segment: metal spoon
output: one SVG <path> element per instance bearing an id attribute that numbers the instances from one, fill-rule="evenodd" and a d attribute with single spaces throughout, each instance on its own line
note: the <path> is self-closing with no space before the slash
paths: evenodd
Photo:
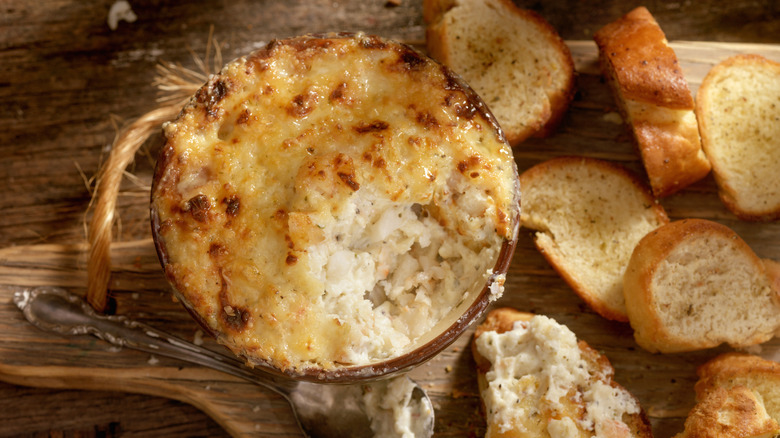
<path id="1" fill-rule="evenodd" d="M 393 423 L 393 410 L 373 408 L 374 416 L 369 416 L 364 400 L 364 391 L 385 390 L 389 383 L 385 381 L 365 384 L 346 385 L 320 384 L 298 381 L 277 376 L 261 370 L 248 368 L 237 359 L 203 348 L 142 323 L 119 316 L 99 316 L 79 297 L 59 288 L 48 287 L 15 291 L 13 301 L 22 311 L 26 319 L 34 325 L 46 331 L 67 335 L 82 335 L 91 334 L 112 344 L 181 360 L 215 369 L 265 387 L 283 396 L 291 405 L 297 421 L 305 436 L 318 437 L 373 436 L 372 425 Z M 433 433 L 433 407 L 425 391 L 418 384 L 413 384 L 410 396 L 406 397 L 406 408 L 411 410 L 412 423 L 408 427 L 416 437 L 430 437 Z"/>

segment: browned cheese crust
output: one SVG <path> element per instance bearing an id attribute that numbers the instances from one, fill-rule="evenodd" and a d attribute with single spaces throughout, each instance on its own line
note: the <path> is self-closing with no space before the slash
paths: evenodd
<path id="1" fill-rule="evenodd" d="M 340 214 L 362 215 L 379 201 L 394 208 L 398 205 L 452 234 L 436 242 L 475 235 L 481 238 L 463 238 L 474 255 L 497 242 L 514 239 L 519 213 L 516 169 L 509 147 L 493 117 L 473 91 L 447 69 L 405 45 L 362 34 L 332 34 L 273 41 L 264 48 L 232 62 L 200 89 L 175 121 L 165 127 L 166 141 L 155 173 L 152 200 L 152 224 L 159 255 L 168 278 L 184 304 L 210 333 L 249 363 L 267 365 L 292 373 L 354 365 L 354 340 L 365 341 L 356 322 L 322 310 L 324 280 L 311 273 L 316 260 L 331 260 L 312 251 L 319 244 L 340 241 L 344 235 L 324 235 L 328 227 L 340 230 Z M 343 206 L 359 197 L 365 208 L 344 211 Z M 366 330 L 375 330 L 373 320 L 366 323 Z M 371 306 L 355 320 L 372 312 Z M 458 197 L 462 188 L 469 196 Z"/>
<path id="2" fill-rule="evenodd" d="M 704 78 L 697 93 L 696 111 L 703 147 L 711 162 L 719 196 L 725 206 L 741 220 L 766 222 L 780 219 L 780 193 L 777 167 L 780 160 L 777 143 L 780 130 L 780 106 L 777 99 L 780 81 L 780 63 L 755 54 L 740 54 L 728 58 L 712 68 Z"/>
<path id="3" fill-rule="evenodd" d="M 667 196 L 706 176 L 710 170 L 710 164 L 702 152 L 698 129 L 694 113 L 694 101 L 673 49 L 668 44 L 662 29 L 645 7 L 638 7 L 619 19 L 602 28 L 593 36 L 598 46 L 602 69 L 612 88 L 619 107 L 625 119 L 631 126 L 641 154 L 654 194 L 659 197 Z"/>

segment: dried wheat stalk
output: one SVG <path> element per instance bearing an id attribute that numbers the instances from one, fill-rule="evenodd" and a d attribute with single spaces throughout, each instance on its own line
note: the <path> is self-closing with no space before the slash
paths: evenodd
<path id="1" fill-rule="evenodd" d="M 163 123 L 174 118 L 186 102 L 208 78 L 210 74 L 209 62 L 212 45 L 215 51 L 213 62 L 215 68 L 222 63 L 220 50 L 210 31 L 204 60 L 193 53 L 193 59 L 200 72 L 186 68 L 178 64 L 162 63 L 157 67 L 158 76 L 153 83 L 160 92 L 159 107 L 143 115 L 121 131 L 114 141 L 109 157 L 100 170 L 96 179 L 92 202 L 93 214 L 88 230 L 89 253 L 87 269 L 88 273 L 87 300 L 94 309 L 100 312 L 105 311 L 108 300 L 108 289 L 111 273 L 110 247 L 112 240 L 112 231 L 115 221 L 115 214 L 120 185 L 127 166 L 133 162 L 136 152 L 152 134 L 159 131 Z"/>

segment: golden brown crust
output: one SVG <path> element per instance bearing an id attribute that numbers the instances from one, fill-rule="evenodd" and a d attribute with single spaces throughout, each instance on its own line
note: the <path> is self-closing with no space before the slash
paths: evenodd
<path id="1" fill-rule="evenodd" d="M 634 119 L 634 133 L 640 146 L 640 152 L 654 195 L 658 197 L 665 197 L 675 193 L 706 176 L 711 168 L 709 161 L 702 154 L 697 124 L 691 119 L 692 124 L 674 123 L 666 124 L 650 118 L 646 120 Z"/>
<path id="2" fill-rule="evenodd" d="M 780 210 L 776 201 L 764 202 L 761 206 L 751 205 L 746 205 L 745 198 L 755 193 L 756 187 L 751 184 L 741 184 L 749 188 L 740 190 L 736 188 L 727 168 L 728 163 L 721 159 L 718 152 L 719 147 L 713 137 L 712 128 L 712 118 L 716 112 L 717 103 L 709 93 L 711 87 L 715 88 L 717 82 L 723 78 L 732 67 L 743 65 L 749 65 L 775 72 L 780 78 L 780 64 L 757 54 L 739 54 L 726 59 L 711 69 L 704 78 L 697 93 L 696 106 L 696 114 L 698 121 L 702 144 L 712 163 L 713 175 L 718 186 L 718 194 L 724 205 L 741 220 L 763 222 L 780 219 Z M 743 85 L 746 89 L 756 93 L 755 83 Z M 766 119 L 766 124 L 776 124 L 777 120 Z M 727 114 L 716 114 L 725 118 L 733 117 Z"/>
<path id="3" fill-rule="evenodd" d="M 513 13 L 523 16 L 527 20 L 534 23 L 544 36 L 547 41 L 560 55 L 561 63 L 558 67 L 565 71 L 566 81 L 564 86 L 552 93 L 548 93 L 549 105 L 549 112 L 538 128 L 529 134 L 536 137 L 546 137 L 553 134 L 563 119 L 574 96 L 576 89 L 575 67 L 569 48 L 553 26 L 539 14 L 531 10 L 520 9 L 510 0 L 500 0 Z M 511 145 L 516 146 L 528 137 L 528 133 L 522 132 L 517 134 L 512 134 L 512 139 L 507 134 L 507 139 Z"/>
<path id="4" fill-rule="evenodd" d="M 587 166 L 609 174 L 617 174 L 636 190 L 636 193 L 644 199 L 645 209 L 650 212 L 660 224 L 667 224 L 669 220 L 665 210 L 661 204 L 656 202 L 652 195 L 650 187 L 633 172 L 621 165 L 607 161 L 588 157 L 562 156 L 537 164 L 523 172 L 520 176 L 521 187 L 531 185 L 545 174 L 571 166 Z M 545 250 L 538 236 L 535 236 L 534 241 L 537 248 L 552 267 L 574 291 L 580 297 L 595 311 L 604 318 L 617 321 L 628 322 L 628 316 L 623 308 L 619 308 L 609 303 L 600 295 L 600 291 L 591 290 L 577 278 L 579 272 L 573 272 L 567 262 L 558 254 L 552 251 Z M 529 226 L 524 222 L 522 226 Z"/>
<path id="5" fill-rule="evenodd" d="M 699 379 L 695 386 L 697 402 L 685 422 L 685 431 L 674 438 L 773 437 L 780 432 L 780 425 L 772 415 L 778 415 L 770 409 L 776 407 L 780 402 L 777 398 L 780 391 L 775 390 L 780 387 L 780 364 L 757 356 L 744 353 L 732 352 L 719 355 L 697 368 Z"/>
<path id="6" fill-rule="evenodd" d="M 667 43 L 664 33 L 649 11 L 644 7 L 638 7 L 617 20 L 608 24 L 595 33 L 594 38 L 599 48 L 600 54 L 614 75 L 622 90 L 624 98 L 647 102 L 670 108 L 693 110 L 694 102 L 687 83 L 680 68 L 674 51 Z"/>
<path id="7" fill-rule="evenodd" d="M 693 112 L 694 102 L 673 50 L 668 44 L 662 30 L 646 8 L 639 7 L 599 30 L 593 37 L 599 48 L 599 56 L 603 72 L 608 79 L 623 116 L 632 128 L 654 195 L 658 197 L 668 196 L 701 179 L 710 172 L 710 164 L 702 152 L 697 122 Z"/>
<path id="8" fill-rule="evenodd" d="M 723 353 L 698 367 L 697 372 L 699 379 L 695 386 L 697 397 L 701 397 L 718 386 L 730 386 L 738 376 L 747 376 L 757 379 L 775 380 L 780 386 L 780 363 L 774 362 L 755 355 L 737 352 Z"/>
<path id="9" fill-rule="evenodd" d="M 455 5 L 456 0 L 423 0 L 422 8 L 423 14 L 423 18 L 426 23 L 435 23 L 439 21 L 442 15 Z M 430 52 L 429 54 L 433 56 Z"/>
<path id="10" fill-rule="evenodd" d="M 495 331 L 498 333 L 503 333 L 512 330 L 515 322 L 520 321 L 528 321 L 535 315 L 525 312 L 521 312 L 512 308 L 505 307 L 495 309 L 489 312 L 483 322 L 476 327 L 471 347 L 473 356 L 476 362 L 478 371 L 482 374 L 486 373 L 491 366 L 490 362 L 479 353 L 474 341 L 483 333 L 489 331 Z"/>
<path id="11" fill-rule="evenodd" d="M 629 318 L 637 343 L 650 352 L 664 352 L 668 353 L 697 350 L 716 346 L 722 341 L 709 339 L 694 339 L 670 332 L 658 311 L 659 305 L 656 299 L 652 284 L 654 277 L 659 266 L 677 246 L 692 236 L 718 236 L 722 239 L 732 241 L 745 256 L 753 260 L 753 264 L 759 271 L 763 269 L 763 264 L 748 245 L 731 229 L 721 224 L 712 221 L 700 219 L 684 219 L 667 224 L 649 233 L 637 245 L 630 260 L 624 276 L 624 294 Z"/>
<path id="12" fill-rule="evenodd" d="M 769 259 L 762 259 L 767 273 L 770 279 L 771 286 L 776 293 L 780 296 L 780 264 L 776 261 Z"/>
<path id="13" fill-rule="evenodd" d="M 691 234 L 714 232 L 735 234 L 724 226 L 713 222 L 696 219 L 686 219 L 670 223 L 650 233 L 639 242 L 633 253 L 624 277 L 624 293 L 629 318 L 637 343 L 650 352 L 688 351 L 697 349 L 698 343 L 692 344 L 680 341 L 666 330 L 659 314 L 655 311 L 657 307 L 651 285 L 657 267 L 681 241 Z M 675 348 L 671 349 L 672 344 Z"/>
<path id="14" fill-rule="evenodd" d="M 767 415 L 762 403 L 756 396 L 754 392 L 745 386 L 737 385 L 728 389 L 721 387 L 714 388 L 694 406 L 685 421 L 685 430 L 674 438 L 741 438 L 745 437 L 758 438 L 762 437 L 771 438 L 780 431 L 780 427 L 776 421 Z"/>
<path id="15" fill-rule="evenodd" d="M 514 147 L 531 136 L 545 137 L 551 135 L 563 119 L 575 92 L 576 81 L 574 64 L 570 50 L 558 33 L 541 15 L 531 10 L 521 9 L 510 0 L 496 0 L 503 12 L 517 17 L 537 29 L 539 37 L 553 50 L 559 52 L 560 64 L 556 67 L 563 71 L 566 78 L 565 84 L 554 90 L 550 89 L 547 94 L 549 104 L 536 120 L 528 120 L 523 126 L 502 121 L 502 127 L 509 143 Z M 426 46 L 429 55 L 443 63 L 452 67 L 453 48 L 447 35 L 456 31 L 449 29 L 446 20 L 442 19 L 445 13 L 458 4 L 458 0 L 423 0 L 423 18 L 428 25 L 426 29 Z"/>
<path id="16" fill-rule="evenodd" d="M 496 121 L 476 94 L 446 68 L 406 45 L 363 34 L 312 35 L 273 41 L 265 47 L 228 64 L 194 95 L 177 119 L 165 126 L 166 142 L 154 177 L 151 214 L 154 236 L 162 265 L 178 296 L 204 326 L 235 353 L 258 365 L 266 365 L 290 373 L 317 377 L 320 371 L 380 362 L 383 357 L 355 358 L 352 347 L 376 338 L 361 333 L 345 314 L 332 318 L 323 301 L 330 283 L 327 279 L 328 248 L 321 246 L 328 228 L 333 241 L 360 234 L 367 226 L 336 231 L 334 227 L 351 224 L 345 217 L 361 211 L 371 225 L 379 221 L 367 217 L 378 203 L 406 208 L 413 223 L 437 214 L 423 227 L 441 228 L 451 241 L 476 234 L 466 216 L 496 219 L 488 228 L 510 239 L 516 235 L 519 214 L 516 165 Z M 515 194 L 486 209 L 463 213 L 469 203 L 455 205 L 442 198 L 484 183 L 491 197 L 509 189 Z M 359 270 L 361 274 L 378 273 L 364 286 L 369 289 L 380 275 L 391 276 L 392 265 L 384 267 L 388 272 L 370 271 L 378 265 L 371 260 L 371 268 Z M 356 310 L 363 303 L 369 314 L 374 308 L 359 292 L 357 302 L 335 308 Z M 465 184 L 450 191 L 437 188 L 457 181 Z M 479 231 L 479 240 L 487 245 L 492 236 Z M 457 305 L 437 305 L 432 315 Z M 446 323 L 450 316 L 430 318 Z M 384 236 L 375 240 L 383 246 Z"/>

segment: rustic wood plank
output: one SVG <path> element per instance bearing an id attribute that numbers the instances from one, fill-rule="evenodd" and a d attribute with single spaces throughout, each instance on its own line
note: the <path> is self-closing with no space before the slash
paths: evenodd
<path id="1" fill-rule="evenodd" d="M 81 2 L 70 0 L 0 1 L 0 188 L 0 246 L 83 241 L 83 216 L 89 201 L 89 191 L 81 179 L 80 168 L 88 178 L 96 173 L 118 126 L 152 108 L 156 91 L 150 86 L 156 62 L 166 60 L 192 66 L 191 53 L 204 53 L 211 25 L 227 59 L 245 52 L 270 39 L 305 32 L 335 30 L 364 30 L 421 44 L 425 36 L 418 0 L 403 0 L 400 7 L 385 7 L 385 1 L 346 0 L 335 2 L 323 0 L 177 2 L 129 0 L 139 18 L 135 23 L 121 23 L 115 32 L 108 29 L 105 17 L 113 0 Z M 0 412 L 0 436 L 50 436 L 86 436 L 100 427 L 101 436 L 220 436 L 220 427 L 189 405 L 152 397 L 117 393 L 32 389 L 0 383 Z M 515 0 L 516 4 L 538 11 L 568 40 L 587 40 L 598 27 L 639 4 L 648 6 L 671 40 L 780 42 L 780 5 L 773 0 L 649 2 L 602 0 L 579 2 Z M 605 122 L 593 107 L 594 115 L 573 114 L 554 141 L 537 142 L 518 161 L 525 167 L 552 155 L 569 151 L 564 145 L 574 137 L 573 132 L 586 132 L 593 142 L 581 145 L 583 152 L 635 165 L 633 151 L 620 127 Z M 460 396 L 441 408 L 452 418 L 465 411 L 468 418 L 437 431 L 438 436 L 461 436 L 453 430 L 467 430 L 478 436 L 483 430 L 476 420 L 468 375 L 470 359 L 465 351 L 447 351 L 432 364 L 430 382 L 442 396 Z M 716 204 L 711 180 L 690 189 L 702 192 L 702 197 L 672 197 L 663 203 L 674 217 L 698 216 L 713 217 L 740 230 L 761 255 L 777 254 L 777 227 L 753 227 L 740 223 L 725 211 L 710 208 Z M 128 183 L 119 204 L 123 232 L 114 234 L 122 241 L 148 237 L 146 199 L 137 195 Z M 565 290 L 530 246 L 518 254 L 527 273 L 512 282 L 523 291 L 554 282 L 558 294 Z M 605 109 L 612 103 L 595 76 L 580 78 L 584 97 L 575 103 L 583 112 L 595 96 Z M 149 175 L 152 164 L 140 153 L 133 173 Z M 527 304 L 544 311 L 545 295 L 528 294 Z M 180 311 L 175 303 L 165 299 L 156 301 L 167 313 Z M 187 337 L 194 333 L 181 324 L 162 322 Z M 440 371 L 452 360 L 462 364 L 449 373 Z M 443 384 L 454 378 L 458 388 L 450 394 Z M 14 416 L 7 408 L 18 408 L 23 414 Z M 132 301 L 133 292 L 119 294 Z M 145 292 L 137 304 L 147 302 Z M 131 312 L 133 304 L 119 308 Z"/>
<path id="2" fill-rule="evenodd" d="M 295 436 L 296 432 L 286 403 L 272 393 L 215 373 L 161 359 L 152 366 L 146 354 L 115 350 L 95 340 L 68 340 L 44 335 L 26 324 L 10 302 L 9 287 L 0 291 L 0 376 L 10 383 L 51 387 L 102 390 L 123 390 L 176 398 L 201 408 L 232 434 Z M 616 368 L 616 379 L 636 394 L 651 417 L 657 436 L 668 436 L 680 430 L 683 419 L 692 405 L 696 366 L 727 348 L 677 355 L 651 355 L 635 345 L 629 325 L 604 320 L 587 308 L 571 291 L 534 248 L 529 232 L 524 229 L 507 279 L 506 294 L 497 304 L 549 315 L 571 327 L 578 336 L 606 354 Z M 641 173 L 641 167 L 626 129 L 610 115 L 615 110 L 608 90 L 598 76 L 595 45 L 588 41 L 569 41 L 579 72 L 579 93 L 559 133 L 547 139 L 532 139 L 515 151 L 520 170 L 546 159 L 563 154 L 587 155 L 618 161 Z M 113 266 L 112 293 L 118 302 L 117 312 L 145 321 L 186 338 L 192 338 L 197 330 L 187 314 L 170 299 L 150 238 L 115 243 L 112 247 Z M 481 435 L 484 431 L 469 345 L 470 331 L 440 355 L 410 373 L 412 377 L 424 384 L 436 406 L 437 436 Z M 0 250 L 0 284 L 20 286 L 56 285 L 83 293 L 85 282 L 85 247 L 84 243 L 17 246 Z M 662 200 L 672 218 L 695 217 L 712 218 L 733 227 L 761 256 L 780 260 L 780 223 L 754 224 L 738 221 L 720 204 L 712 177 L 679 194 Z M 780 46 L 680 42 L 673 43 L 693 90 L 713 64 L 731 54 L 741 52 L 761 53 L 780 61 Z M 774 340 L 760 347 L 762 356 L 780 359 L 780 341 Z M 144 185 L 150 180 L 150 167 L 134 169 Z M 40 357 L 41 349 L 48 351 L 44 362 Z M 222 348 L 209 341 L 212 348 Z"/>

